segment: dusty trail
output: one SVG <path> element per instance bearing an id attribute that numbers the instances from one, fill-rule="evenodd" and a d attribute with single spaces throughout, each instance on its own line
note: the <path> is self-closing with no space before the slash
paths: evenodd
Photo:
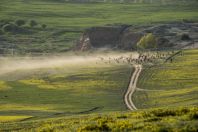
<path id="1" fill-rule="evenodd" d="M 127 91 L 124 97 L 125 104 L 126 104 L 128 109 L 133 110 L 137 110 L 137 109 L 132 100 L 132 96 L 136 89 L 136 85 L 140 74 L 141 73 L 142 67 L 141 65 L 134 65 L 135 69 L 135 70 L 131 78 Z"/>

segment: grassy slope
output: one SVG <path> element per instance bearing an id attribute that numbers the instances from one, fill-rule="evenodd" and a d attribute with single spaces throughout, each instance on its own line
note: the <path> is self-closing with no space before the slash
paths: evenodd
<path id="1" fill-rule="evenodd" d="M 86 3 L 82 4 L 74 3 L 50 2 L 34 1 L 25 2 L 20 0 L 10 1 L 3 0 L 1 3 L 1 8 L 2 10 L 0 14 L 2 19 L 24 19 L 28 20 L 30 19 L 34 19 L 51 26 L 52 27 L 71 27 L 84 28 L 99 25 L 111 24 L 116 23 L 126 23 L 130 24 L 135 23 L 137 24 L 142 23 L 156 22 L 169 21 L 173 21 L 185 19 L 197 19 L 197 3 L 193 3 L 189 2 L 185 3 L 179 3 L 171 5 L 149 4 L 131 4 L 105 3 Z"/>
<path id="2" fill-rule="evenodd" d="M 173 59 L 173 63 L 168 62 L 152 68 L 144 69 L 140 77 L 140 79 L 138 83 L 138 87 L 143 89 L 150 90 L 163 90 L 161 91 L 136 91 L 134 98 L 135 104 L 136 104 L 138 108 L 151 108 L 155 107 L 176 106 L 181 106 L 198 105 L 198 81 L 197 83 L 198 77 L 198 59 L 197 61 L 198 55 L 198 51 L 197 49 L 195 50 L 185 50 L 184 52 L 184 56 L 177 56 Z"/>
<path id="3" fill-rule="evenodd" d="M 24 116 L 18 115 L 20 116 L 0 116 L 0 122 L 3 123 L 11 121 L 19 121 L 24 119 L 31 118 L 31 116 Z"/>
<path id="4" fill-rule="evenodd" d="M 13 130 L 18 131 L 25 131 L 23 132 L 30 131 L 71 131 L 139 131 L 157 131 L 155 132 L 164 131 L 168 131 L 172 132 L 177 131 L 179 132 L 190 131 L 194 132 L 198 130 L 198 125 L 197 127 L 198 119 L 198 112 L 197 114 L 198 108 L 196 107 L 184 108 L 180 108 L 168 109 L 169 108 L 163 109 L 154 109 L 144 110 L 133 112 L 120 112 L 108 113 L 96 114 L 77 116 L 61 118 L 50 119 L 31 122 L 25 121 L 20 123 L 14 122 L 16 123 L 3 123 L 5 124 L 0 123 L 0 130 L 7 131 Z"/>
<path id="5" fill-rule="evenodd" d="M 105 111 L 112 111 L 116 110 L 118 111 L 127 110 L 123 102 L 123 95 L 128 83 L 129 76 L 131 71 L 131 67 L 124 65 L 117 66 L 111 65 L 106 65 L 102 64 L 98 66 L 98 65 L 91 64 L 84 66 L 79 66 L 75 65 L 74 68 L 62 67 L 50 69 L 46 69 L 29 71 L 20 71 L 13 74 L 11 73 L 7 75 L 1 76 L 1 80 L 5 80 L 10 76 L 15 79 L 11 81 L 1 81 L 0 84 L 0 115 L 10 116 L 13 115 L 24 115 L 33 116 L 36 118 L 45 117 L 58 116 L 57 113 L 63 113 L 60 115 L 72 115 L 81 112 L 90 110 L 96 107 L 99 107 L 99 109 L 92 112 Z M 52 74 L 48 73 L 52 72 Z"/>
<path id="6" fill-rule="evenodd" d="M 188 19 L 197 20 L 198 16 L 197 3 L 191 2 L 171 4 L 166 5 L 156 4 L 134 4 L 106 3 L 73 3 L 46 1 L 36 0 L 38 1 L 27 1 L 25 2 L 21 0 L 0 0 L 0 12 L 1 20 L 6 19 L 16 20 L 17 19 L 23 19 L 27 21 L 32 19 L 36 20 L 40 24 L 45 24 L 48 26 L 46 30 L 40 29 L 39 26 L 36 28 L 30 28 L 31 33 L 27 34 L 4 34 L 2 40 L 7 43 L 0 45 L 0 48 L 11 48 L 13 47 L 18 50 L 17 53 L 28 52 L 62 52 L 66 51 L 71 48 L 71 46 L 75 40 L 79 37 L 81 32 L 86 28 L 94 26 L 99 26 L 109 24 L 121 23 L 126 24 L 146 24 L 158 22 L 162 22 L 179 21 L 183 19 Z M 28 23 L 26 26 L 28 27 Z"/>

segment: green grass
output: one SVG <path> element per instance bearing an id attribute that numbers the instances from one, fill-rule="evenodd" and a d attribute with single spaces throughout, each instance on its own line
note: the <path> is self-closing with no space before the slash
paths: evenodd
<path id="1" fill-rule="evenodd" d="M 19 121 L 29 118 L 31 118 L 31 116 L 0 116 L 0 123 L 14 121 Z"/>
<path id="2" fill-rule="evenodd" d="M 123 100 L 124 91 L 126 90 L 131 69 L 128 65 L 113 65 L 90 63 L 86 65 L 76 65 L 72 64 L 68 66 L 43 69 L 17 71 L 0 76 L 1 81 L 0 84 L 0 121 L 5 123 L 0 123 L 0 130 L 5 131 L 182 131 L 198 131 L 197 122 L 198 124 L 197 116 L 197 80 L 198 50 L 184 50 L 184 56 L 179 55 L 175 56 L 172 63 L 169 62 L 149 68 L 145 67 L 138 82 L 138 87 L 147 90 L 147 91 L 136 91 L 134 99 L 137 108 L 143 109 L 127 113 Z M 149 90 L 162 90 L 160 91 L 148 91 Z M 153 108 L 151 109 L 144 109 L 146 108 Z M 156 107 L 159 109 L 154 109 Z"/>
<path id="3" fill-rule="evenodd" d="M 197 83 L 198 77 L 198 73 L 197 69 L 198 65 L 198 50 L 184 50 L 184 56 L 182 56 L 178 55 L 174 58 L 172 63 L 168 62 L 151 68 L 145 68 L 142 73 L 141 75 L 137 86 L 140 88 L 145 89 L 145 91 L 136 91 L 133 99 L 136 102 L 137 108 L 151 108 L 156 107 L 177 106 L 181 106 L 198 105 L 198 81 Z M 149 90 L 155 90 L 153 91 L 147 91 Z"/>
<path id="4" fill-rule="evenodd" d="M 101 26 L 109 24 L 134 24 L 138 25 L 156 23 L 179 21 L 184 20 L 182 19 L 197 21 L 198 15 L 197 16 L 198 8 L 197 10 L 198 2 L 193 1 L 181 2 L 170 2 L 173 4 L 167 4 L 163 5 L 159 3 L 147 4 L 121 3 L 73 3 L 53 1 L 43 1 L 39 0 L 35 1 L 31 0 L 27 1 L 19 0 L 0 0 L 0 20 L 12 20 L 23 19 L 27 21 L 27 24 L 24 26 L 28 33 L 10 34 L 5 33 L 2 37 L 3 37 L 3 41 L 0 46 L 0 48 L 12 49 L 14 47 L 16 54 L 20 54 L 32 52 L 40 52 L 38 53 L 48 52 L 52 53 L 63 52 L 70 50 L 75 42 L 79 37 L 84 30 L 84 29 L 95 26 Z M 47 24 L 47 29 L 44 30 L 40 28 L 39 24 L 36 28 L 29 28 L 28 22 L 32 19 L 36 20 L 40 24 Z M 12 51 L 6 51 L 9 53 Z"/>
<path id="5" fill-rule="evenodd" d="M 197 127 L 198 119 L 198 112 L 197 114 L 198 108 L 196 107 L 180 107 L 176 108 L 151 109 L 132 112 L 115 112 L 107 113 L 93 114 L 69 117 L 53 118 L 45 120 L 40 120 L 32 122 L 33 121 L 28 121 L 9 123 L 0 123 L 0 130 L 5 131 L 19 131 L 23 132 L 30 131 L 74 131 L 115 131 L 115 132 L 120 131 L 153 131 L 151 132 L 168 131 L 172 132 L 176 131 L 180 132 L 187 131 L 191 131 L 193 132 L 198 130 L 198 125 Z"/>
<path id="6" fill-rule="evenodd" d="M 0 115 L 4 115 L 8 116 L 15 115 L 25 115 L 32 116 L 37 119 L 38 118 L 43 118 L 52 117 L 58 115 L 72 115 L 82 113 L 90 113 L 94 108 L 93 112 L 112 111 L 118 111 L 127 110 L 123 101 L 123 96 L 128 84 L 130 74 L 131 70 L 131 67 L 126 65 L 120 65 L 96 64 L 90 63 L 92 64 L 82 65 L 81 66 L 75 65 L 54 68 L 31 70 L 23 70 L 15 71 L 12 73 L 8 73 L 4 75 L 1 75 L 0 90 Z"/>
<path id="7" fill-rule="evenodd" d="M 17 19 L 22 18 L 28 20 L 33 18 L 38 21 L 42 23 L 46 23 L 48 25 L 52 27 L 67 27 L 71 28 L 74 27 L 81 28 L 85 28 L 93 26 L 117 23 L 126 23 L 130 24 L 135 23 L 137 24 L 142 23 L 156 22 L 169 21 L 173 21 L 185 19 L 197 19 L 197 2 L 193 2 L 179 3 L 170 5 L 152 4 L 132 4 L 124 3 L 126 4 L 112 3 L 70 3 L 54 2 L 36 1 L 32 1 L 26 2 L 19 0 L 12 1 L 3 0 L 1 3 L 1 8 L 2 10 L 0 14 L 2 18 L 0 19 Z"/>
<path id="8" fill-rule="evenodd" d="M 2 90 L 6 90 L 10 88 L 4 81 L 0 81 L 0 88 L 1 92 Z"/>

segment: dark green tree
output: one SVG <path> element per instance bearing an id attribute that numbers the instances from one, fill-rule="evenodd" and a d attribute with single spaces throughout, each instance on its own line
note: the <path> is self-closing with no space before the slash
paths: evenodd
<path id="1" fill-rule="evenodd" d="M 15 32 L 17 30 L 17 26 L 14 24 L 5 24 L 2 28 L 3 31 L 6 32 Z"/>
<path id="2" fill-rule="evenodd" d="M 37 26 L 38 24 L 35 20 L 31 20 L 30 22 L 30 26 L 33 27 Z"/>
<path id="3" fill-rule="evenodd" d="M 16 20 L 15 23 L 17 26 L 21 26 L 25 25 L 26 21 L 25 23 L 25 20 Z"/>
<path id="4" fill-rule="evenodd" d="M 46 24 L 42 24 L 41 27 L 44 29 L 46 29 L 47 25 Z"/>

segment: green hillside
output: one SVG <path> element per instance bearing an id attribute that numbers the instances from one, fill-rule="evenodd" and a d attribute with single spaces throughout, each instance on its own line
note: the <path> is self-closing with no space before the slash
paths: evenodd
<path id="1" fill-rule="evenodd" d="M 71 115 L 96 112 L 109 111 L 118 111 L 127 110 L 123 100 L 123 96 L 128 84 L 129 79 L 132 68 L 127 65 L 115 65 L 99 64 L 91 63 L 89 64 L 79 66 L 76 64 L 69 64 L 61 66 L 50 68 L 40 68 L 29 70 L 18 70 L 0 75 L 0 99 L 1 97 L 0 106 L 0 123 L 1 121 L 1 116 L 6 117 L 2 121 L 11 116 L 29 116 L 34 117 L 31 119 L 36 119 L 52 117 Z"/>
<path id="2" fill-rule="evenodd" d="M 13 0 L 15 1 L 7 0 L 1 0 L 1 10 L 0 14 L 2 19 L 20 19 L 29 20 L 33 19 L 41 23 L 47 24 L 51 27 L 77 28 L 77 30 L 84 28 L 89 27 L 100 25 L 113 24 L 118 23 L 131 24 L 135 23 L 135 24 L 155 22 L 164 22 L 175 21 L 185 19 L 193 19 L 197 20 L 197 2 L 187 2 L 185 3 L 179 2 L 175 4 L 165 5 L 157 4 L 135 4 L 131 3 L 131 4 L 126 3 L 122 4 L 116 3 L 68 3 L 43 1 L 41 0 L 24 2 L 23 0 Z"/>
<path id="3" fill-rule="evenodd" d="M 146 108 L 163 107 L 170 106 L 174 107 L 177 106 L 181 106 L 198 105 L 198 81 L 197 83 L 198 77 L 198 73 L 197 69 L 198 65 L 198 51 L 197 49 L 195 50 L 184 50 L 183 55 L 178 55 L 173 58 L 173 62 L 172 63 L 169 61 L 165 63 L 149 68 L 145 68 L 142 73 L 139 80 L 138 84 L 138 88 L 141 88 L 141 90 L 137 90 L 134 96 L 134 101 L 135 101 L 138 108 Z"/>
<path id="4" fill-rule="evenodd" d="M 0 116 L 0 130 L 34 131 L 94 131 L 149 131 L 197 131 L 197 105 L 198 101 L 197 96 L 197 54 L 198 50 L 185 50 L 182 55 L 179 54 L 173 58 L 172 64 L 170 61 L 165 63 L 156 65 L 154 67 L 146 68 L 142 71 L 135 94 L 133 96 L 133 100 L 139 110 L 131 112 L 127 112 L 123 100 L 124 93 L 126 90 L 131 69 L 128 65 L 119 65 L 99 64 L 89 63 L 89 65 L 74 66 L 74 65 L 59 67 L 52 69 L 43 69 L 27 71 L 19 71 L 14 73 L 7 73 L 1 77 L 1 91 L 0 95 L 1 99 Z M 156 107 L 159 109 L 154 109 Z"/>
<path id="5" fill-rule="evenodd" d="M 183 47 L 188 48 L 197 47 L 198 15 L 198 0 L 0 0 L 0 132 L 76 132 L 99 131 L 106 132 L 110 131 L 117 132 L 126 132 L 130 131 L 145 132 L 198 132 L 198 49 L 182 49 Z M 121 51 L 120 43 L 131 48 L 133 44 L 135 51 L 125 51 L 132 48 Z M 94 40 L 98 44 L 103 46 L 102 39 L 106 47 L 96 49 L 90 42 Z M 80 49 L 91 47 L 88 51 L 84 52 L 75 50 L 79 45 Z M 157 46 L 150 46 L 158 49 L 145 49 L 152 44 Z M 109 47 L 111 43 L 116 48 L 110 50 Z M 136 47 L 139 40 L 141 45 L 149 45 Z M 83 33 L 82 42 L 77 43 Z M 91 28 L 91 27 L 102 26 L 98 28 Z M 125 29 L 126 25 L 132 25 Z M 94 29 L 88 32 L 88 28 Z M 89 33 L 93 35 L 91 40 Z M 95 29 L 99 31 L 94 33 Z M 130 41 L 137 40 L 132 43 Z"/>

